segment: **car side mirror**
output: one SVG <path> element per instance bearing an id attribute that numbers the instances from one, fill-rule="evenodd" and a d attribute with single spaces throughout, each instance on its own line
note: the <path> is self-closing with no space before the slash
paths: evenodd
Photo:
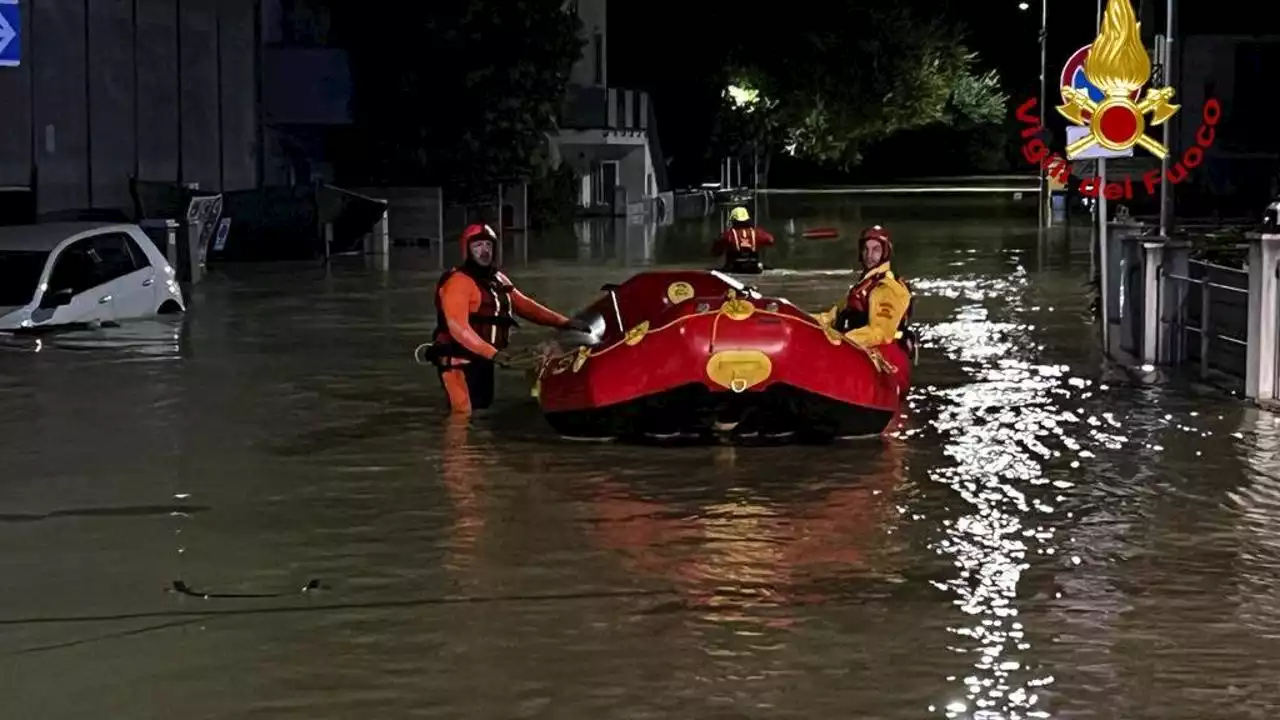
<path id="1" fill-rule="evenodd" d="M 74 293 L 70 288 L 67 288 L 47 293 L 43 296 L 39 307 L 43 309 L 51 309 L 65 306 L 71 303 Z"/>

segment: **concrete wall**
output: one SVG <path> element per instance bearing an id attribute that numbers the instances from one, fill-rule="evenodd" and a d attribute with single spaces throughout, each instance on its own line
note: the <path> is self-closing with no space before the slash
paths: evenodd
<path id="1" fill-rule="evenodd" d="M 620 184 L 627 189 L 627 203 L 634 203 L 651 197 L 654 193 L 652 176 L 653 176 L 649 150 L 647 144 L 639 146 L 622 158 L 619 168 L 619 178 Z"/>
<path id="2" fill-rule="evenodd" d="M 0 108 L 4 109 L 5 132 L 0 135 L 0 185 L 36 186 L 38 212 L 96 207 L 131 209 L 127 179 L 134 174 L 145 180 L 199 182 L 203 188 L 232 190 L 250 188 L 257 185 L 257 0 L 46 0 L 23 3 L 24 61 L 19 68 L 0 68 Z"/>
<path id="3" fill-rule="evenodd" d="M 574 0 L 572 4 L 576 4 L 584 38 L 587 42 L 582 51 L 582 56 L 572 69 L 570 83 L 577 85 L 603 87 L 608 85 L 607 62 L 607 0 Z"/>

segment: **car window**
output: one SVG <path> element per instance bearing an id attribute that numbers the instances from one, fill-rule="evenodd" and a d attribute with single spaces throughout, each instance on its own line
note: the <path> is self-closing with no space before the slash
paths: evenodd
<path id="1" fill-rule="evenodd" d="M 142 253 L 127 235 L 122 233 L 114 233 L 94 236 L 89 239 L 91 253 L 95 261 L 99 275 L 99 283 L 104 283 L 132 273 L 141 268 Z"/>
<path id="2" fill-rule="evenodd" d="M 95 258 L 91 253 L 92 248 L 90 239 L 84 239 L 67 246 L 57 257 L 51 274 L 46 294 L 61 292 L 69 290 L 74 294 L 84 292 L 102 283 Z"/>
<path id="3" fill-rule="evenodd" d="M 48 257 L 49 253 L 40 251 L 0 251 L 0 306 L 23 306 L 30 302 L 33 298 Z"/>

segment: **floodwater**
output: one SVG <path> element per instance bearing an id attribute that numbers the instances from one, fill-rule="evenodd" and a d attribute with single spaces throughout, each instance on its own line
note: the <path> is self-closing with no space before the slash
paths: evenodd
<path id="1" fill-rule="evenodd" d="M 1032 208 L 1000 198 L 927 201 L 777 197 L 766 208 L 774 231 L 883 222 L 898 233 L 898 268 L 915 282 L 924 348 L 903 436 L 827 447 L 647 449 L 559 442 L 543 426 L 520 373 L 503 375 L 499 406 L 468 426 L 446 423 L 436 378 L 410 356 L 433 325 L 431 251 L 396 252 L 388 273 L 345 259 L 330 266 L 227 267 L 198 288 L 187 319 L 2 343 L 0 361 L 0 717 L 26 720 L 191 718 L 619 718 L 1268 718 L 1280 692 L 1280 424 L 1226 396 L 1175 383 L 1144 387 L 1100 361 L 1083 291 L 1090 260 L 1082 234 L 1037 236 Z M 534 242 L 527 264 L 509 248 L 509 273 L 531 293 L 564 310 L 586 304 L 601 283 L 623 279 L 645 262 L 698 265 L 712 226 L 690 221 L 652 235 L 642 226 L 598 227 L 575 238 Z M 854 252 L 847 241 L 784 241 L 760 286 L 817 308 L 841 298 Z M 523 329 L 520 346 L 545 339 L 537 329 Z"/>

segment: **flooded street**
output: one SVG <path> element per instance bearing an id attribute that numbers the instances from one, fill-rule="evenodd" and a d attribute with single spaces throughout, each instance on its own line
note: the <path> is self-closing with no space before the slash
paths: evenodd
<path id="1" fill-rule="evenodd" d="M 1265 718 L 1280 691 L 1280 423 L 1223 395 L 1183 386 L 1141 387 L 1104 368 L 1087 314 L 1088 228 L 1039 239 L 1033 205 L 983 197 L 933 201 L 773 197 L 764 224 L 782 239 L 786 228 L 887 224 L 896 234 L 895 268 L 913 282 L 922 350 L 905 431 L 896 439 L 811 448 L 641 448 L 561 442 L 544 425 L 521 372 L 501 374 L 498 406 L 466 426 L 448 422 L 436 375 L 411 357 L 433 327 L 434 251 L 398 250 L 386 274 L 345 258 L 331 265 L 223 267 L 196 289 L 187 319 L 0 343 L 0 718 L 191 718 L 559 718 L 600 720 L 654 718 Z M 647 262 L 705 268 L 714 220 L 683 222 L 648 239 L 641 225 L 539 243 L 506 267 L 523 289 L 561 311 L 576 309 Z M 851 241 L 794 239 L 772 255 L 759 287 L 816 310 L 842 300 L 856 256 Z M 523 327 L 516 347 L 542 342 L 545 331 Z"/>

